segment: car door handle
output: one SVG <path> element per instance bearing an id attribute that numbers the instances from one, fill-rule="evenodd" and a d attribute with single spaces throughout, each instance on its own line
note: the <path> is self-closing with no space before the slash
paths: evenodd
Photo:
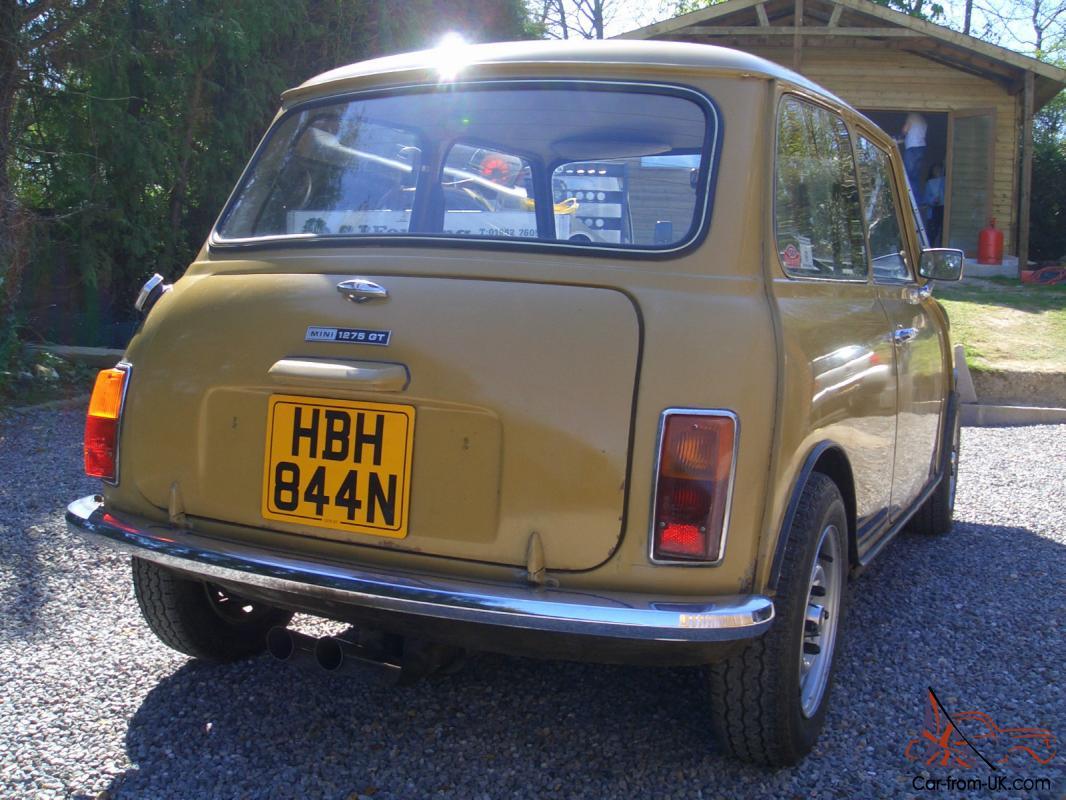
<path id="1" fill-rule="evenodd" d="M 288 358 L 277 361 L 268 371 L 275 382 L 287 385 L 312 386 L 365 391 L 396 392 L 405 390 L 411 378 L 406 366 L 398 363 L 349 360 L 331 361 L 305 358 Z"/>
<path id="2" fill-rule="evenodd" d="M 349 300 L 356 303 L 363 303 L 375 300 L 384 300 L 388 298 L 388 291 L 383 286 L 363 278 L 356 278 L 343 281 L 336 285 L 337 291 Z"/>
<path id="3" fill-rule="evenodd" d="M 908 328 L 900 328 L 895 331 L 893 335 L 893 340 L 895 344 L 900 345 L 907 343 L 917 338 L 918 334 L 918 329 L 913 327 Z"/>

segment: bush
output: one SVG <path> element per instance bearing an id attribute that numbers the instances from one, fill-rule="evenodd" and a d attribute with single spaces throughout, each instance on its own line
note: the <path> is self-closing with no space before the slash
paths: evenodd
<path id="1" fill-rule="evenodd" d="M 1053 261 L 1060 262 L 1066 260 L 1066 141 L 1036 143 L 1034 147 L 1030 235 L 1030 258 L 1035 261 Z"/>
<path id="2" fill-rule="evenodd" d="M 1035 119 L 1030 228 L 1030 259 L 1034 261 L 1066 261 L 1066 93 L 1061 93 L 1039 112 Z"/>

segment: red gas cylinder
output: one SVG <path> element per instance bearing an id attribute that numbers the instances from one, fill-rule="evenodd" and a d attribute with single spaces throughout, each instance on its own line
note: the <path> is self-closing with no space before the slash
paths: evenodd
<path id="1" fill-rule="evenodd" d="M 1004 244 L 1004 236 L 1002 231 L 996 228 L 996 222 L 992 217 L 988 227 L 980 231 L 978 241 L 978 264 L 1002 264 Z"/>

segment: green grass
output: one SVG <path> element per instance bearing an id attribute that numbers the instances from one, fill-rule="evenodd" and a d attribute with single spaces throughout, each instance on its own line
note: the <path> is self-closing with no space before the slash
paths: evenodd
<path id="1" fill-rule="evenodd" d="M 989 278 L 979 280 L 973 279 L 954 285 L 938 285 L 934 293 L 947 310 L 951 323 L 953 344 L 963 344 L 970 369 L 988 370 L 1044 372 L 1066 372 L 1066 285 L 1042 286 L 1025 285 L 1009 278 Z"/>

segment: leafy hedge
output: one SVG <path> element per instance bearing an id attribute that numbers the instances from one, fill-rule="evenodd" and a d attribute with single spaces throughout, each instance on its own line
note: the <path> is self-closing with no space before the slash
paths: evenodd
<path id="1" fill-rule="evenodd" d="M 1066 264 L 1066 93 L 1061 93 L 1037 115 L 1034 133 L 1034 143 L 1030 233 L 1030 259 L 1036 261 L 1053 261 Z"/>
<path id="2" fill-rule="evenodd" d="M 383 54 L 428 46 L 449 30 L 475 41 L 527 38 L 530 34 L 523 0 L 309 0 L 74 0 L 43 3 L 13 1 L 0 7 L 0 59 L 16 59 L 9 98 L 0 91 L 0 158 L 0 200 L 30 224 L 17 237 L 0 213 L 0 348 L 0 380 L 14 350 L 16 327 L 23 338 L 65 338 L 79 344 L 115 344 L 108 338 L 118 338 L 136 288 L 154 271 L 176 278 L 195 255 L 244 164 L 277 108 L 281 91 L 327 69 Z M 0 90 L 10 74 L 0 69 Z"/>

